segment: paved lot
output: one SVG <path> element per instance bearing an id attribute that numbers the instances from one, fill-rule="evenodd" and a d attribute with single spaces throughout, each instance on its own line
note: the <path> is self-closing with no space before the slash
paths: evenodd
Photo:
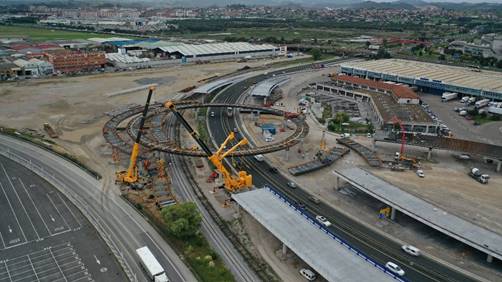
<path id="1" fill-rule="evenodd" d="M 52 186 L 25 168 L 10 160 L 0 156 L 0 282 L 23 281 L 126 281 L 125 276 L 113 257 L 108 250 L 104 242 L 100 240 L 92 227 L 72 204 Z"/>
<path id="2" fill-rule="evenodd" d="M 484 124 L 480 126 L 474 126 L 472 121 L 466 119 L 453 110 L 456 107 L 466 107 L 459 100 L 455 100 L 444 103 L 441 102 L 441 97 L 437 95 L 422 94 L 421 98 L 429 105 L 431 110 L 448 126 L 453 133 L 454 137 L 464 139 L 498 145 L 502 145 L 502 122 L 492 122 Z"/>

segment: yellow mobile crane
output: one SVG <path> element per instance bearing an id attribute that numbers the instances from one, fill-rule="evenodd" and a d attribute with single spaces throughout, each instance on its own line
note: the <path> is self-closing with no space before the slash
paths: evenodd
<path id="1" fill-rule="evenodd" d="M 177 111 L 172 101 L 168 101 L 163 105 L 167 108 L 171 110 L 176 117 L 187 130 L 202 149 L 208 156 L 208 158 L 211 162 L 222 175 L 224 182 L 224 187 L 227 192 L 234 192 L 244 188 L 248 188 L 252 186 L 252 176 L 245 171 L 239 171 L 237 175 L 232 175 L 227 169 L 223 163 L 223 159 L 234 151 L 240 146 L 248 144 L 247 138 L 244 138 L 226 152 L 224 152 L 224 148 L 226 147 L 227 143 L 235 139 L 235 135 L 232 131 L 214 154 L 188 123 L 181 114 Z"/>
<path id="2" fill-rule="evenodd" d="M 138 182 L 138 178 L 137 159 L 139 154 L 140 146 L 140 142 L 139 144 L 141 138 L 145 120 L 148 110 L 151 98 L 155 87 L 151 86 L 149 89 L 147 100 L 143 111 L 139 126 L 138 133 L 135 140 L 131 153 L 129 165 L 127 171 L 120 171 L 116 173 L 116 183 L 121 183 L 130 185 Z"/>

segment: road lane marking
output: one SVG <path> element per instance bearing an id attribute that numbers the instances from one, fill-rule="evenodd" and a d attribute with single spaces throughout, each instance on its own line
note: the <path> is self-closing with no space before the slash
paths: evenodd
<path id="1" fill-rule="evenodd" d="M 61 193 L 56 194 L 58 195 L 58 196 L 65 206 L 67 208 L 74 219 L 79 226 L 78 228 L 74 229 L 75 230 L 80 229 L 82 226 L 80 222 L 77 218 L 73 212 L 67 204 L 62 198 Z"/>
<path id="2" fill-rule="evenodd" d="M 67 226 L 70 231 L 71 229 L 70 227 L 63 216 L 59 210 L 56 206 L 52 198 L 49 194 L 46 194 L 47 197 L 51 203 L 54 207 L 58 214 L 61 218 L 66 226 Z M 55 222 L 54 218 L 51 215 L 51 219 Z"/>
<path id="3" fill-rule="evenodd" d="M 11 203 L 8 197 L 6 192 L 5 191 L 4 187 L 0 181 L 0 187 L 2 190 L 4 195 L 7 200 L 9 206 L 19 227 L 22 234 L 24 238 L 25 242 L 27 242 L 27 240 L 23 230 L 15 213 Z"/>
<path id="4" fill-rule="evenodd" d="M 23 187 L 28 196 L 36 211 L 39 216 L 44 224 L 50 236 L 51 234 L 51 233 L 46 223 L 39 210 L 35 204 L 23 181 L 19 178 L 19 181 Z M 31 184 L 30 186 L 31 188 L 33 184 Z"/>
<path id="5" fill-rule="evenodd" d="M 18 200 L 21 205 L 21 206 L 33 229 L 34 230 L 37 237 L 37 240 L 40 240 L 40 237 L 35 227 L 33 222 L 30 217 L 24 205 L 22 200 L 20 199 L 19 195 L 16 190 L 16 189 L 11 180 L 8 176 L 9 176 L 3 164 L 0 163 L 0 165 L 2 168 Z"/>

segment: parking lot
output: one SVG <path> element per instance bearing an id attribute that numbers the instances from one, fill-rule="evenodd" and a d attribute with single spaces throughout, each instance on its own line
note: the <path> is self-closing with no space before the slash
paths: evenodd
<path id="1" fill-rule="evenodd" d="M 0 156 L 0 282 L 23 281 L 126 281 L 125 276 L 106 246 L 104 242 L 99 239 L 94 229 L 82 215 L 68 200 L 52 186 L 30 171 L 10 160 Z"/>
<path id="2" fill-rule="evenodd" d="M 472 121 L 461 116 L 456 112 L 454 111 L 455 107 L 466 107 L 458 99 L 443 103 L 441 101 L 441 97 L 437 95 L 432 95 L 425 94 L 421 95 L 421 99 L 428 104 L 430 109 L 452 132 L 454 137 L 462 139 L 494 144 L 498 145 L 502 145 L 502 122 L 491 122 L 478 126 L 474 126 Z"/>

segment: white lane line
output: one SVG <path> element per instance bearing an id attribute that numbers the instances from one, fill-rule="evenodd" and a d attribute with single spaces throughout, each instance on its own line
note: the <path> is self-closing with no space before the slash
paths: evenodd
<path id="1" fill-rule="evenodd" d="M 4 195 L 7 200 L 9 206 L 19 227 L 22 234 L 24 238 L 25 242 L 27 242 L 27 240 L 23 230 L 21 227 L 21 226 L 15 212 L 9 199 L 6 192 L 5 191 L 4 187 L 0 181 L 0 187 L 2 190 Z"/>
<path id="2" fill-rule="evenodd" d="M 4 250 L 6 248 L 2 233 L 0 231 L 0 238 L 2 242 L 3 248 Z"/>
<path id="3" fill-rule="evenodd" d="M 64 204 L 65 206 L 69 211 L 72 216 L 79 226 L 78 228 L 80 229 L 82 226 L 73 212 L 67 204 L 66 201 L 64 201 L 61 195 L 61 193 L 59 193 L 57 194 L 60 199 Z"/>
<path id="4" fill-rule="evenodd" d="M 36 278 L 37 278 L 37 281 L 40 281 L 38 277 L 37 273 L 31 260 L 28 254 L 27 257 L 31 266 L 31 268 L 32 268 Z"/>
<path id="5" fill-rule="evenodd" d="M 52 198 L 49 194 L 46 194 L 47 197 L 57 212 L 58 214 L 61 218 L 68 228 L 70 230 L 71 230 L 70 226 L 69 226 L 64 217 L 56 206 Z"/>
<path id="6" fill-rule="evenodd" d="M 19 178 L 18 179 L 19 181 L 23 187 L 29 198 L 35 209 L 37 213 L 41 219 L 43 223 L 49 234 L 50 236 L 51 234 L 51 233 L 47 225 L 38 208 L 35 204 L 23 181 Z"/>
<path id="7" fill-rule="evenodd" d="M 40 240 L 40 237 L 29 215 L 24 205 L 22 200 L 20 199 L 19 195 L 16 190 L 16 189 L 11 180 L 4 166 L 0 162 L 0 165 L 2 168 L 4 172 L 7 177 L 8 181 L 10 184 L 16 196 L 22 207 L 24 212 L 30 223 L 37 236 L 37 240 Z"/>
<path id="8" fill-rule="evenodd" d="M 4 261 L 5 268 L 6 272 L 8 275 L 10 281 L 12 281 L 12 277 L 11 276 L 8 268 L 7 261 Z"/>
<path id="9" fill-rule="evenodd" d="M 49 248 L 49 251 L 53 259 L 56 264 L 56 265 L 61 273 L 65 281 L 67 281 L 66 277 L 60 267 L 55 257 L 54 258 L 54 254 L 52 252 L 51 248 Z"/>

